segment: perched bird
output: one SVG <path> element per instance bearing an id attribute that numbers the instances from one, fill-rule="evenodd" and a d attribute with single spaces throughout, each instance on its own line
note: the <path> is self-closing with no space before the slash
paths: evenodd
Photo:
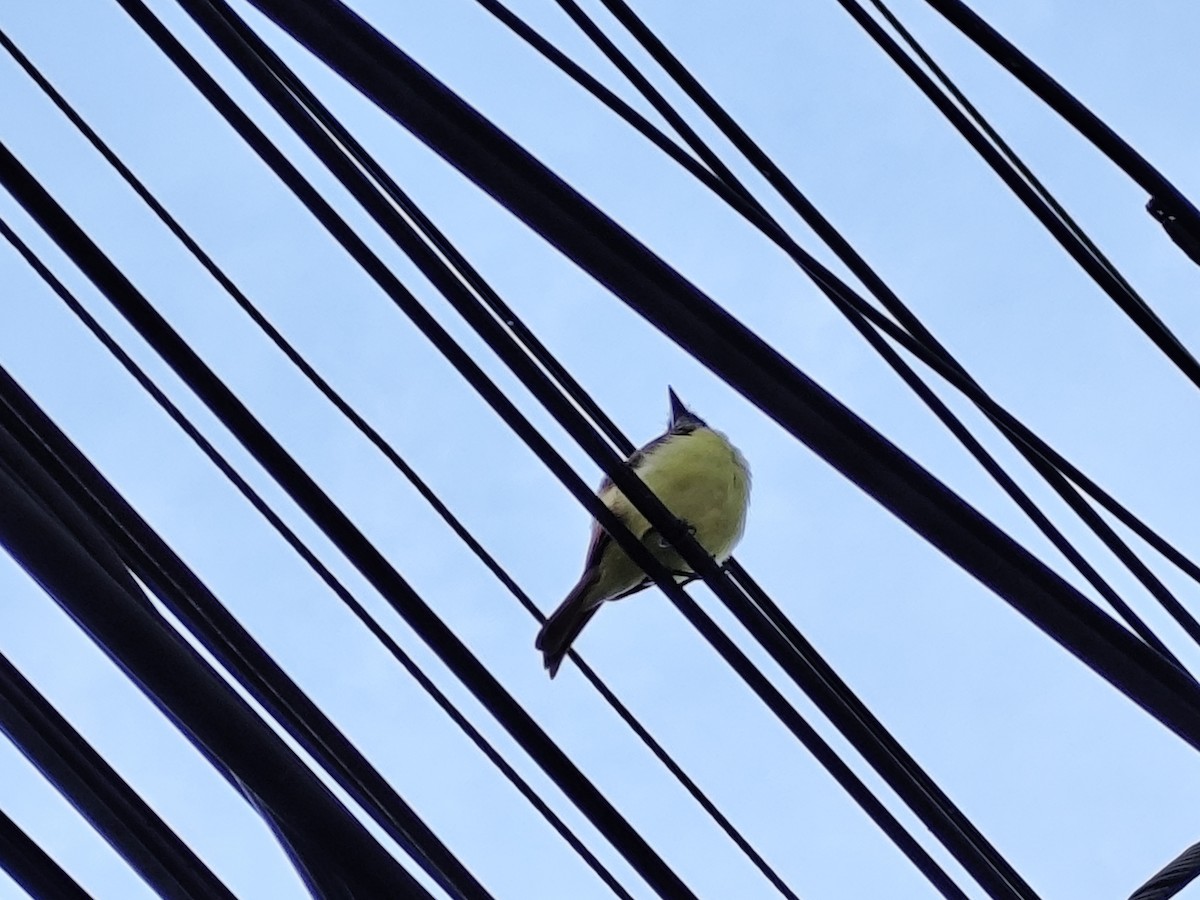
<path id="1" fill-rule="evenodd" d="M 634 453 L 625 462 L 676 517 L 686 525 L 702 546 L 720 563 L 728 557 L 743 534 L 749 498 L 750 474 L 746 460 L 722 433 L 712 429 L 681 402 L 673 390 L 669 389 L 671 415 L 667 431 Z M 582 576 L 537 635 L 536 646 L 544 655 L 544 664 L 552 679 L 574 639 L 605 601 L 623 598 L 651 584 L 648 576 L 595 521 Z M 667 568 L 676 574 L 676 582 L 685 582 L 695 577 L 678 552 L 662 537 L 607 477 L 597 491 L 598 497 Z"/>

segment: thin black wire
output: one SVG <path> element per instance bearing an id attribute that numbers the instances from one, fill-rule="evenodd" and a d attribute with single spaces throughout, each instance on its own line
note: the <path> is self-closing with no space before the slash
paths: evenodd
<path id="1" fill-rule="evenodd" d="M 302 373 L 406 478 L 480 560 L 540 624 L 546 617 L 513 579 L 385 439 L 324 380 L 213 261 L 105 143 L 1 30 L 0 43 L 51 99 L 238 304 Z M 797 897 L 778 874 L 596 674 L 573 650 L 572 658 L 584 676 L 669 771 L 785 897 Z M 532 334 L 449 242 L 393 182 L 389 190 L 441 250 L 448 255 L 473 286 L 488 298 L 490 307 L 526 343 L 541 349 L 543 357 L 552 359 Z M 306 105 L 311 105 L 329 131 L 364 163 L 372 165 L 375 177 L 389 178 L 370 158 L 361 159 L 362 149 L 278 59 L 271 62 Z M 587 409 L 616 429 L 589 396 Z M 571 379 L 566 370 L 557 364 L 556 378 Z M 254 47 L 261 54 L 266 47 Z"/>
<path id="2" fill-rule="evenodd" d="M 962 380 L 975 383 L 961 366 L 795 186 L 781 170 L 621 0 L 606 0 L 606 4 L 653 57 L 751 162 L 909 331 Z M 1183 664 L 995 461 L 962 424 L 907 365 L 871 331 L 863 317 L 868 304 L 850 302 L 853 292 L 831 274 L 807 263 L 789 249 L 790 237 L 780 243 L 781 228 L 772 221 L 776 242 L 793 256 L 855 327 L 1031 519 L 1038 528 L 1140 637 L 1185 672 Z M 1196 643 L 1200 646 L 1200 623 L 1089 505 L 1060 471 L 1024 440 L 1009 434 L 1011 442 Z M 671 121 L 682 120 L 676 113 L 668 117 L 671 106 L 572 0 L 557 1 L 623 74 L 627 75 L 657 110 Z M 687 125 L 681 134 L 691 149 L 712 166 L 715 155 Z M 721 179 L 732 191 L 755 203 L 748 189 L 729 173 Z"/>
<path id="3" fill-rule="evenodd" d="M 234 900 L 234 895 L 191 849 L 19 671 L 6 657 L 0 652 L 0 729 L 55 787 L 80 812 L 154 891 L 168 900 L 191 898 L 195 900 Z"/>
<path id="4" fill-rule="evenodd" d="M 1104 122 L 978 15 L 959 0 L 926 0 L 926 2 L 1068 122 L 1132 179 L 1152 196 L 1146 208 L 1164 227 L 1168 234 L 1192 260 L 1200 264 L 1200 210 L 1171 182 Z"/>
<path id="5" fill-rule="evenodd" d="M 92 333 L 249 502 L 268 522 L 418 684 L 560 835 L 619 896 L 629 896 L 612 874 L 459 710 L 330 570 L 185 416 L 181 411 L 4 222 L 0 219 L 0 231 Z M 313 753 L 326 767 L 342 778 L 366 764 L 364 760 L 349 764 L 338 755 L 318 750 Z M 460 867 L 456 874 L 458 883 L 445 885 L 466 896 L 489 897 L 489 893 Z M 408 838 L 389 824 L 397 817 L 377 808 L 368 793 L 366 805 L 377 820 L 399 839 Z M 284 724 L 312 752 L 311 739 L 285 717 Z M 240 680 L 254 690 L 257 673 L 239 665 Z M 361 777 L 357 777 L 359 785 L 342 783 L 362 802 Z M 444 869 L 447 861 L 440 860 Z"/>
<path id="6" fill-rule="evenodd" d="M 1122 279 L 1113 278 L 1109 267 L 1094 257 L 1000 153 L 974 126 L 971 121 L 875 20 L 853 0 L 836 0 L 916 85 L 1073 258 L 1117 305 L 1194 385 L 1200 388 L 1200 363 L 1140 296 Z M 614 0 L 603 0 L 608 7 Z"/>

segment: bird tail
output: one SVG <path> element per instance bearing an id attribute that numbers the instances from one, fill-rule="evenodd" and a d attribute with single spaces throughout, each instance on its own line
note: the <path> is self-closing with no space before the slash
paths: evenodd
<path id="1" fill-rule="evenodd" d="M 555 676 L 570 646 L 601 605 L 589 595 L 597 582 L 597 573 L 591 571 L 584 575 L 559 606 L 549 617 L 538 634 L 535 645 L 543 654 L 545 667 L 551 678 Z"/>

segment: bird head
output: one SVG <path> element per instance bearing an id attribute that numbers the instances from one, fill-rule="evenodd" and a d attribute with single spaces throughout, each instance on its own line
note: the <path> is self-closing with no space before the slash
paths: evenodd
<path id="1" fill-rule="evenodd" d="M 702 427 L 707 427 L 705 421 L 688 409 L 674 392 L 673 388 L 668 387 L 671 412 L 668 428 L 669 433 L 686 434 Z"/>

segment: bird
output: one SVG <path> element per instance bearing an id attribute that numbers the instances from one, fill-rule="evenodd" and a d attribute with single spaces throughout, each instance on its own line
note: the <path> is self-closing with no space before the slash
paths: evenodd
<path id="1" fill-rule="evenodd" d="M 666 432 L 639 449 L 624 461 L 720 565 L 728 558 L 744 533 L 749 501 L 750 473 L 746 460 L 723 433 L 712 428 L 682 403 L 673 389 L 669 387 L 670 417 Z M 606 601 L 622 599 L 650 585 L 651 580 L 602 527 L 594 520 L 583 572 L 574 587 L 541 627 L 535 643 L 552 680 L 579 633 Z M 606 476 L 596 492 L 599 499 L 682 584 L 697 577 L 678 552 Z"/>

